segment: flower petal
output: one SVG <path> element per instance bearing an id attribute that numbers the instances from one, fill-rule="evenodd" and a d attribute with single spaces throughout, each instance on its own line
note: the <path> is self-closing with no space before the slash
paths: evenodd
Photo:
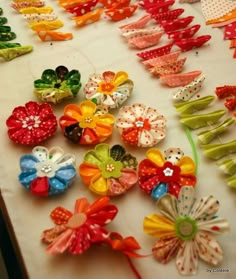
<path id="1" fill-rule="evenodd" d="M 124 194 L 126 191 L 125 187 L 116 179 L 112 178 L 110 178 L 106 181 L 108 181 L 109 189 L 107 193 L 107 196 L 115 196 Z"/>
<path id="2" fill-rule="evenodd" d="M 65 181 L 60 179 L 61 178 L 54 177 L 53 178 L 49 178 L 49 182 L 50 186 L 49 193 L 51 195 L 58 194 L 65 191 L 66 190 L 68 186 L 66 182 Z"/>
<path id="3" fill-rule="evenodd" d="M 61 157 L 56 160 L 57 165 L 59 168 L 66 167 L 70 165 L 75 166 L 76 162 L 75 155 L 71 154 L 65 154 L 65 155 Z"/>
<path id="4" fill-rule="evenodd" d="M 118 86 L 125 82 L 128 78 L 128 74 L 125 72 L 123 71 L 119 71 L 121 72 L 117 72 L 114 78 L 114 79 L 113 83 L 117 86 Z"/>
<path id="5" fill-rule="evenodd" d="M 109 125 L 113 125 L 115 121 L 115 117 L 113 115 L 109 114 L 104 114 L 100 116 L 99 115 L 97 122 L 98 123 Z"/>
<path id="6" fill-rule="evenodd" d="M 37 178 L 36 169 L 35 170 L 23 172 L 20 174 L 18 178 L 20 183 L 27 189 L 31 188 L 30 187 L 30 183 L 31 184 L 33 180 Z"/>
<path id="7" fill-rule="evenodd" d="M 58 225 L 51 229 L 45 230 L 44 230 L 41 237 L 42 241 L 43 241 L 47 243 L 51 243 L 61 235 L 67 228 L 67 226 L 65 225 Z"/>
<path id="8" fill-rule="evenodd" d="M 202 220 L 197 223 L 198 228 L 199 230 L 209 232 L 213 234 L 222 234 L 228 232 L 229 232 L 229 224 L 227 220 L 222 218 L 215 218 L 210 220 L 204 221 L 206 220 L 202 221 Z"/>
<path id="9" fill-rule="evenodd" d="M 66 231 L 61 234 L 58 238 L 56 238 L 54 242 L 53 242 L 47 247 L 46 252 L 49 254 L 53 254 L 64 253 L 62 252 L 66 251 L 70 244 L 70 240 L 72 239 L 73 231 L 74 230 L 68 229 Z"/>
<path id="10" fill-rule="evenodd" d="M 152 214 L 145 217 L 143 225 L 144 229 L 144 232 L 153 236 L 160 238 L 170 236 L 170 237 L 175 235 L 175 232 L 174 223 L 170 220 L 160 215 Z"/>
<path id="11" fill-rule="evenodd" d="M 197 181 L 197 180 L 196 176 L 189 174 L 191 175 L 180 175 L 180 177 L 178 183 L 178 184 L 180 187 L 185 186 L 195 186 Z"/>
<path id="12" fill-rule="evenodd" d="M 53 147 L 49 149 L 49 157 L 52 162 L 59 162 L 62 157 L 64 154 L 64 153 L 63 149 L 57 146 L 58 147 Z"/>
<path id="13" fill-rule="evenodd" d="M 155 140 L 151 133 L 149 132 L 151 131 L 145 130 L 141 130 L 143 131 L 139 132 L 138 137 L 138 146 L 145 147 L 153 146 L 155 144 Z"/>
<path id="14" fill-rule="evenodd" d="M 163 195 L 167 193 L 168 189 L 168 185 L 165 183 L 159 183 L 158 185 L 153 188 L 151 194 L 152 198 L 156 199 L 157 200 L 163 196 Z"/>
<path id="15" fill-rule="evenodd" d="M 195 240 L 197 244 L 197 245 L 199 257 L 206 262 L 211 264 L 216 265 L 220 263 L 223 259 L 223 251 L 219 244 L 217 240 L 215 240 L 212 236 L 207 233 L 201 232 L 200 232 L 196 235 Z"/>
<path id="16" fill-rule="evenodd" d="M 168 185 L 168 193 L 172 195 L 177 198 L 178 198 L 181 187 L 179 182 L 177 181 L 170 181 Z M 188 185 L 190 184 L 183 184 L 183 186 Z"/>
<path id="17" fill-rule="evenodd" d="M 180 241 L 177 237 L 173 236 L 175 237 L 164 237 L 155 242 L 154 247 L 153 245 L 152 251 L 156 259 L 163 264 L 165 264 L 169 262 L 176 254 L 180 245 Z"/>
<path id="18" fill-rule="evenodd" d="M 180 168 L 181 170 L 181 174 L 194 174 L 196 170 L 196 166 L 194 162 L 190 157 L 185 156 L 181 158 L 180 159 L 177 164 Z"/>
<path id="19" fill-rule="evenodd" d="M 110 71 L 106 71 L 104 72 L 103 72 L 102 76 L 105 81 L 105 82 L 109 83 L 114 80 L 114 79 L 116 75 L 114 72 Z"/>
<path id="20" fill-rule="evenodd" d="M 135 170 L 129 169 L 122 169 L 121 171 L 121 175 L 118 179 L 118 180 L 125 189 L 127 190 L 134 186 L 137 182 L 138 180 L 138 176 Z"/>
<path id="21" fill-rule="evenodd" d="M 66 67 L 61 65 L 62 66 L 58 66 L 55 70 L 56 73 L 58 78 L 63 81 L 65 78 L 65 77 L 68 73 L 69 72 L 67 68 Z"/>
<path id="22" fill-rule="evenodd" d="M 64 111 L 64 115 L 60 120 L 60 122 L 64 121 L 65 122 L 68 116 L 68 120 L 72 122 L 74 118 L 77 122 L 78 121 L 81 119 L 82 113 L 82 112 L 79 106 L 74 104 L 70 104 L 66 106 L 65 105 Z M 73 122 L 74 123 L 70 123 L 70 125 L 75 123 Z M 65 125 L 65 123 L 61 123 L 64 125 Z M 67 126 L 69 125 L 68 123 Z M 64 119 L 65 117 L 65 121 Z"/>
<path id="23" fill-rule="evenodd" d="M 40 111 L 45 109 L 46 110 L 50 108 L 50 113 L 52 112 L 51 108 L 48 104 L 44 104 L 40 105 L 36 102 L 30 101 L 29 102 L 25 104 L 26 112 L 27 112 L 27 116 L 35 116 L 40 115 Z"/>
<path id="24" fill-rule="evenodd" d="M 135 118 L 144 117 L 145 109 L 146 111 L 146 106 L 142 104 L 137 104 L 139 103 L 135 104 L 134 103 L 131 107 L 133 115 L 134 113 Z"/>
<path id="25" fill-rule="evenodd" d="M 185 186 L 181 188 L 178 199 L 177 208 L 178 212 L 180 216 L 188 216 L 192 208 L 195 201 L 195 191 L 192 187 Z"/>
<path id="26" fill-rule="evenodd" d="M 93 115 L 95 113 L 96 109 L 96 104 L 89 100 L 84 100 L 86 101 L 82 101 L 79 105 L 80 109 L 82 113 L 82 115 L 86 114 Z"/>
<path id="27" fill-rule="evenodd" d="M 117 123 L 118 126 L 120 122 L 124 122 L 122 121 L 120 121 L 120 119 L 124 119 L 122 120 L 127 121 L 130 123 L 133 123 L 135 121 L 136 117 L 130 106 L 124 106 L 119 109 L 119 117 Z"/>
<path id="28" fill-rule="evenodd" d="M 98 135 L 99 141 L 99 142 L 103 142 L 104 141 L 112 134 L 113 130 L 111 125 L 106 125 L 98 122 L 94 130 L 95 130 L 96 134 Z"/>
<path id="29" fill-rule="evenodd" d="M 58 225 L 67 224 L 68 220 L 72 217 L 73 214 L 68 210 L 64 208 L 59 206 L 60 207 L 56 207 L 51 213 L 50 215 L 51 219 L 55 222 L 54 223 Z"/>
<path id="30" fill-rule="evenodd" d="M 164 165 L 165 160 L 164 156 L 160 150 L 155 148 L 150 148 L 152 149 L 149 149 L 146 153 L 147 158 L 152 161 L 155 165 L 160 166 L 160 167 Z"/>
<path id="31" fill-rule="evenodd" d="M 170 220 L 172 220 L 174 223 L 177 218 L 178 218 L 177 205 L 177 200 L 173 195 L 167 194 L 165 195 L 159 199 L 157 203 L 157 207 L 160 212 L 161 213 Z"/>
<path id="32" fill-rule="evenodd" d="M 49 158 L 49 152 L 47 148 L 42 146 L 38 146 L 34 147 L 32 151 L 33 155 L 37 158 L 39 162 L 44 162 L 48 160 Z"/>
<path id="33" fill-rule="evenodd" d="M 73 233 L 73 237 L 71 237 L 71 240 L 68 247 L 69 247 L 69 252 L 74 255 L 81 254 L 87 250 L 90 246 L 90 240 L 88 232 L 88 230 L 84 225 L 77 230 L 76 229 Z"/>
<path id="34" fill-rule="evenodd" d="M 200 201 L 196 202 L 193 208 L 192 208 L 190 216 L 191 216 L 195 219 L 200 221 L 204 220 L 211 220 L 218 211 L 219 209 L 219 201 L 217 200 L 211 195 L 211 196 L 201 198 Z"/>
<path id="35" fill-rule="evenodd" d="M 184 241 L 180 247 L 176 257 L 176 264 L 180 274 L 185 275 L 192 275 L 196 274 L 197 269 L 198 265 L 197 249 L 196 248 L 195 241 L 189 240 L 185 241 Z"/>
<path id="36" fill-rule="evenodd" d="M 71 165 L 68 165 L 68 166 L 58 169 L 55 174 L 55 177 L 61 180 L 62 182 L 63 180 L 66 184 L 68 183 L 76 176 L 76 172 L 75 168 Z"/>
<path id="37" fill-rule="evenodd" d="M 97 174 L 99 175 L 94 176 L 91 180 L 89 187 L 89 189 L 99 195 L 106 195 L 109 188 L 109 186 L 107 180 L 101 174 Z"/>
<path id="38" fill-rule="evenodd" d="M 24 155 L 20 158 L 20 166 L 21 170 L 25 172 L 26 171 L 31 171 L 35 170 L 35 166 L 38 161 L 36 157 L 32 155 L 28 154 Z"/>
<path id="39" fill-rule="evenodd" d="M 79 166 L 79 172 L 81 177 L 83 181 L 86 185 L 89 185 L 92 178 L 102 172 L 100 170 L 96 165 L 85 162 Z"/>
<path id="40" fill-rule="evenodd" d="M 49 181 L 47 177 L 37 177 L 37 178 L 33 180 L 30 186 L 30 190 L 32 194 L 42 196 L 48 196 L 49 192 Z"/>

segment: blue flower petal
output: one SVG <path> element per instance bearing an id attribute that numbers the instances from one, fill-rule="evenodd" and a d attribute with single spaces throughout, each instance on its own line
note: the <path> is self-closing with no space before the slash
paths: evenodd
<path id="1" fill-rule="evenodd" d="M 67 189 L 68 185 L 65 181 L 61 181 L 61 180 L 55 177 L 51 178 L 49 178 L 49 183 L 50 187 L 49 191 L 49 195 L 59 194 L 63 192 Z"/>
<path id="2" fill-rule="evenodd" d="M 63 181 L 67 184 L 71 183 L 71 182 L 76 175 L 76 169 L 72 166 L 74 165 L 70 165 L 63 167 L 56 171 L 55 176 L 57 178 L 62 181 Z"/>
<path id="3" fill-rule="evenodd" d="M 19 182 L 27 189 L 31 188 L 30 187 L 31 182 L 37 177 L 35 168 L 34 170 L 30 170 L 25 172 L 22 172 L 18 177 Z"/>
<path id="4" fill-rule="evenodd" d="M 39 162 L 37 158 L 35 156 L 31 155 L 27 155 L 29 154 L 22 156 L 20 159 L 20 167 L 23 172 L 28 171 L 36 169 L 35 168 L 36 163 Z"/>
<path id="5" fill-rule="evenodd" d="M 163 195 L 167 193 L 168 188 L 168 184 L 166 183 L 160 183 L 154 188 L 153 189 L 151 195 L 153 198 L 157 200 L 158 199 L 163 196 Z"/>

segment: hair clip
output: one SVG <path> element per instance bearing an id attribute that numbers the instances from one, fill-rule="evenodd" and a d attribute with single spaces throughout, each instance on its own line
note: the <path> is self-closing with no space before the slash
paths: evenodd
<path id="1" fill-rule="evenodd" d="M 234 98 L 227 98 L 224 103 L 225 106 L 228 110 L 232 111 L 236 109 L 236 97 L 232 97 Z"/>
<path id="2" fill-rule="evenodd" d="M 169 63 L 174 63 L 178 58 L 181 53 L 181 51 L 176 51 L 178 52 L 174 52 L 164 55 L 154 58 L 142 61 L 142 63 L 148 67 L 159 67 Z"/>
<path id="3" fill-rule="evenodd" d="M 75 5 L 69 6 L 65 6 L 62 8 L 65 8 L 67 12 L 71 13 L 75 16 L 81 16 L 85 14 L 94 10 L 96 5 L 97 5 L 98 1 L 99 0 L 89 0 L 85 2 L 78 3 Z"/>
<path id="4" fill-rule="evenodd" d="M 91 74 L 87 83 L 84 88 L 85 96 L 86 98 L 91 100 L 97 104 L 104 106 L 110 109 L 119 107 L 129 98 L 132 93 L 134 84 L 132 80 L 130 80 L 128 75 L 125 71 L 120 71 L 116 73 L 110 71 L 106 71 L 101 74 Z"/>
<path id="5" fill-rule="evenodd" d="M 70 97 L 76 97 L 81 87 L 81 81 L 80 83 L 81 76 L 79 70 L 73 70 L 69 71 L 65 66 L 58 66 L 55 70 L 51 69 L 47 69 L 42 72 L 41 79 L 34 80 L 34 92 L 39 99 L 46 102 L 58 103 L 64 99 Z"/>
<path id="6" fill-rule="evenodd" d="M 188 127 L 192 129 L 197 129 L 199 128 L 208 126 L 209 124 L 213 124 L 217 122 L 226 112 L 225 110 L 218 110 L 205 114 L 193 114 L 195 115 L 189 114 L 181 114 L 181 117 L 180 122 Z"/>
<path id="7" fill-rule="evenodd" d="M 2 33 L 6 33 L 11 32 L 11 27 L 6 25 L 2 25 L 1 27 L 0 25 L 0 35 Z"/>
<path id="8" fill-rule="evenodd" d="M 6 24 L 8 21 L 6 17 L 0 17 L 0 26 Z"/>
<path id="9" fill-rule="evenodd" d="M 87 101 L 82 101 L 79 105 L 71 104 L 67 105 L 64 109 L 64 115 L 59 119 L 59 123 L 65 137 L 71 141 L 78 144 L 96 144 L 104 141 L 111 135 L 113 130 L 113 126 L 115 119 L 113 115 L 107 113 L 107 110 L 98 106 L 93 102 L 89 100 L 85 100 Z"/>
<path id="10" fill-rule="evenodd" d="M 186 185 L 194 187 L 197 181 L 195 174 L 196 166 L 193 160 L 189 156 L 184 156 L 184 152 L 179 148 L 170 148 L 164 151 L 164 155 L 159 149 L 152 148 L 147 151 L 146 154 L 147 159 L 142 160 L 139 164 L 138 174 L 139 176 L 139 187 L 146 193 L 156 200 L 162 197 L 164 194 L 169 193 L 177 197 L 181 188 Z"/>
<path id="11" fill-rule="evenodd" d="M 169 43 L 171 44 L 165 45 L 161 47 L 146 51 L 138 53 L 137 52 L 137 56 L 138 56 L 144 60 L 146 60 L 158 57 L 164 55 L 169 54 L 173 46 L 173 43 Z"/>
<path id="12" fill-rule="evenodd" d="M 44 196 L 48 196 L 60 194 L 64 192 L 71 184 L 76 176 L 75 161 L 75 156 L 70 154 L 64 154 L 64 151 L 59 147 L 54 147 L 48 150 L 47 148 L 41 146 L 37 146 L 32 149 L 32 154 L 28 154 L 24 155 L 20 158 L 20 164 L 21 172 L 18 178 L 23 187 L 30 191 L 33 195 Z"/>
<path id="13" fill-rule="evenodd" d="M 194 38 L 190 38 L 182 39 L 178 41 L 175 42 L 176 45 L 184 51 L 188 51 L 193 49 L 194 48 L 198 48 L 204 45 L 205 43 L 211 39 L 211 35 L 204 35 Z"/>
<path id="14" fill-rule="evenodd" d="M 53 21 L 57 19 L 57 15 L 55 13 L 52 13 L 48 14 L 24 14 L 23 16 L 26 21 L 30 23 L 45 21 Z"/>
<path id="15" fill-rule="evenodd" d="M 132 16 L 136 10 L 138 6 L 136 5 L 132 5 L 130 6 L 129 6 L 117 9 L 110 9 L 105 11 L 105 14 L 109 17 L 114 21 L 119 21 Z"/>
<path id="16" fill-rule="evenodd" d="M 18 11 L 23 8 L 34 7 L 42 7 L 46 4 L 45 3 L 44 1 L 30 1 L 30 2 L 26 0 L 25 1 L 19 2 L 15 2 L 10 5 L 13 8 Z"/>
<path id="17" fill-rule="evenodd" d="M 196 32 L 200 29 L 200 25 L 199 24 L 195 24 L 197 25 L 194 25 L 186 29 L 176 31 L 172 31 L 167 33 L 169 39 L 173 39 L 174 41 L 178 41 L 184 38 L 190 38 L 194 36 Z"/>
<path id="18" fill-rule="evenodd" d="M 86 25 L 89 24 L 96 22 L 99 20 L 100 20 L 101 14 L 102 14 L 104 9 L 102 8 L 98 8 L 81 16 L 75 17 L 72 19 L 74 20 L 77 27 L 81 27 Z"/>
<path id="19" fill-rule="evenodd" d="M 66 33 L 53 31 L 47 30 L 42 30 L 40 31 L 36 31 L 37 34 L 39 38 L 43 41 L 64 41 L 71 40 L 73 38 L 73 34 L 71 33 Z"/>
<path id="20" fill-rule="evenodd" d="M 230 42 L 230 47 L 228 48 L 236 48 L 236 39 L 231 39 Z"/>
<path id="21" fill-rule="evenodd" d="M 174 94 L 173 99 L 176 100 L 187 101 L 192 98 L 195 94 L 201 90 L 203 82 L 204 82 L 205 78 L 206 77 L 202 75 L 198 77 L 191 82 L 189 84 L 182 88 Z"/>
<path id="22" fill-rule="evenodd" d="M 168 1 L 156 3 L 152 3 L 154 4 L 148 8 L 146 8 L 146 12 L 150 14 L 156 14 L 166 12 L 168 12 L 171 5 L 172 6 L 175 2 L 175 0 L 168 0 L 170 1 L 166 0 Z"/>
<path id="23" fill-rule="evenodd" d="M 176 111 L 182 114 L 191 114 L 199 110 L 205 109 L 215 98 L 214 96 L 207 96 L 191 101 L 185 102 L 181 102 L 174 104 Z"/>
<path id="24" fill-rule="evenodd" d="M 99 3 L 104 6 L 104 7 L 108 9 L 111 8 L 112 8 L 112 7 L 115 3 L 119 3 L 120 0 L 98 0 L 98 4 Z"/>
<path id="25" fill-rule="evenodd" d="M 127 40 L 129 45 L 138 49 L 142 49 L 150 47 L 158 44 L 161 38 L 164 33 L 165 32 L 160 32 L 156 33 L 149 35 L 134 37 L 133 37 Z"/>
<path id="26" fill-rule="evenodd" d="M 36 145 L 45 140 L 51 136 L 56 132 L 57 128 L 57 121 L 56 117 L 53 112 L 52 107 L 48 104 L 39 104 L 36 102 L 30 101 L 23 106 L 19 106 L 14 109 L 11 114 L 6 121 L 6 124 L 8 128 L 8 135 L 11 140 L 16 143 L 27 145 Z"/>
<path id="27" fill-rule="evenodd" d="M 0 57 L 2 57 L 5 61 L 9 61 L 15 58 L 25 54 L 30 53 L 33 49 L 33 47 L 29 45 L 27 46 L 22 46 L 18 43 L 8 43 L 0 42 Z"/>
<path id="28" fill-rule="evenodd" d="M 0 32 L 0 41 L 10 41 L 15 39 L 16 38 L 16 34 L 13 32 Z M 4 27 L 2 26 L 0 26 L 0 27 Z"/>
<path id="29" fill-rule="evenodd" d="M 196 201 L 195 189 L 192 187 L 185 186 L 181 188 L 178 198 L 168 194 L 159 199 L 157 203 L 157 208 L 161 214 L 151 214 L 145 217 L 143 225 L 145 233 L 158 238 L 152 249 L 153 254 L 157 261 L 163 264 L 168 263 L 172 258 L 176 256 L 176 266 L 181 275 L 193 275 L 197 273 L 198 257 L 208 263 L 216 265 L 220 263 L 223 259 L 223 252 L 214 235 L 219 235 L 229 231 L 229 224 L 226 219 L 218 218 L 216 215 L 219 209 L 219 202 L 212 195 L 202 198 L 198 201 Z"/>
<path id="30" fill-rule="evenodd" d="M 236 159 L 235 157 L 233 158 L 227 159 L 216 163 L 219 167 L 224 173 L 224 174 L 228 175 L 232 175 L 231 176 L 235 174 L 236 172 Z"/>
<path id="31" fill-rule="evenodd" d="M 165 64 L 159 67 L 155 66 L 151 68 L 149 68 L 149 70 L 152 74 L 160 76 L 174 74 L 178 73 L 182 71 L 187 58 L 186 57 L 181 59 L 180 59 L 177 61 L 170 63 Z"/>
<path id="32" fill-rule="evenodd" d="M 224 31 L 224 39 L 226 40 L 228 39 L 232 39 L 236 38 L 236 30 L 235 32 L 236 27 L 236 23 L 234 22 L 230 23 L 229 25 L 225 26 Z"/>
<path id="33" fill-rule="evenodd" d="M 110 4 L 112 5 L 109 9 L 110 11 L 114 9 L 114 10 L 126 7 L 130 5 L 131 0 L 119 0 L 121 1 L 116 1 Z"/>
<path id="34" fill-rule="evenodd" d="M 222 86 L 216 87 L 215 92 L 218 98 L 221 99 L 228 97 L 235 96 L 236 96 L 236 86 L 224 85 L 226 86 Z"/>
<path id="35" fill-rule="evenodd" d="M 174 20 L 164 21 L 160 22 L 161 27 L 164 28 L 165 32 L 168 32 L 173 31 L 187 27 L 193 20 L 194 18 L 194 16 L 188 16 L 188 17 L 176 19 Z"/>
<path id="36" fill-rule="evenodd" d="M 166 118 L 162 115 L 155 109 L 141 104 L 134 104 L 130 106 L 124 106 L 120 108 L 118 117 L 116 122 L 116 126 L 121 134 L 121 139 L 126 142 L 134 146 L 143 147 L 149 147 L 153 146 L 165 138 L 166 134 Z"/>
<path id="37" fill-rule="evenodd" d="M 34 7 L 30 6 L 32 7 L 23 8 L 18 11 L 22 14 L 31 14 L 35 13 L 40 14 L 45 14 L 53 12 L 53 8 L 50 6 L 38 7 Z"/>
<path id="38" fill-rule="evenodd" d="M 157 23 L 160 23 L 161 21 L 174 20 L 178 18 L 184 11 L 184 9 L 174 9 L 176 10 L 172 10 L 168 11 L 155 14 L 151 14 L 151 17 L 156 20 Z"/>
<path id="39" fill-rule="evenodd" d="M 52 30 L 60 28 L 64 25 L 62 21 L 58 19 L 59 20 L 43 21 L 37 22 L 33 22 L 29 24 L 29 28 L 30 28 L 35 31 L 48 30 Z"/>
<path id="40" fill-rule="evenodd" d="M 153 27 L 155 28 L 143 29 L 128 29 L 123 31 L 121 35 L 126 39 L 136 38 L 139 37 L 143 37 L 143 36 L 159 34 L 162 32 L 163 33 L 159 27 Z"/>
<path id="41" fill-rule="evenodd" d="M 151 16 L 150 15 L 146 15 L 144 16 L 138 20 L 134 22 L 120 26 L 119 29 L 122 31 L 120 32 L 125 32 L 127 30 L 137 29 L 141 29 L 144 28 L 147 23 L 151 20 Z"/>
<path id="42" fill-rule="evenodd" d="M 233 118 L 229 118 L 225 120 L 219 125 L 218 126 L 211 129 L 208 129 L 203 131 L 198 134 L 198 139 L 201 144 L 207 144 L 209 143 L 215 138 L 221 134 L 226 131 L 229 126 L 235 123 L 235 121 Z"/>
<path id="43" fill-rule="evenodd" d="M 229 187 L 236 188 L 236 176 L 232 176 L 228 178 L 227 179 L 227 184 Z"/>
<path id="44" fill-rule="evenodd" d="M 83 162 L 80 166 L 78 170 L 83 182 L 88 186 L 91 191 L 99 195 L 110 196 L 115 196 L 120 195 L 125 193 L 136 184 L 138 180 L 138 176 L 136 172 L 137 162 L 136 158 L 130 154 L 127 154 L 125 149 L 120 145 L 115 145 L 110 149 L 108 144 L 97 144 L 94 150 L 89 151 L 84 155 Z"/>
<path id="45" fill-rule="evenodd" d="M 162 76 L 160 77 L 161 81 L 170 87 L 174 87 L 185 86 L 192 82 L 194 80 L 199 76 L 200 76 L 202 72 L 200 71 L 190 71 L 192 72 L 182 73 L 173 74 Z"/>

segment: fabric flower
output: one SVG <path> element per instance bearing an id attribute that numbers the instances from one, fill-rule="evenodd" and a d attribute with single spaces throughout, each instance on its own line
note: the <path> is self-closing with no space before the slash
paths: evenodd
<path id="1" fill-rule="evenodd" d="M 13 111 L 11 116 L 6 120 L 6 124 L 8 128 L 8 135 L 10 139 L 16 143 L 27 145 L 35 145 L 41 142 L 51 136 L 56 132 L 57 128 L 57 121 L 56 117 L 53 112 L 51 106 L 48 104 L 39 104 L 36 102 L 31 101 L 22 106 L 16 107 Z"/>
<path id="2" fill-rule="evenodd" d="M 113 130 L 113 126 L 115 119 L 113 115 L 107 113 L 106 109 L 101 108 L 91 101 L 87 100 L 82 102 L 78 105 L 72 104 L 67 105 L 64 109 L 64 114 L 59 120 L 61 128 L 64 133 L 65 137 L 75 143 L 82 144 L 96 144 L 104 141 L 111 135 Z"/>
<path id="3" fill-rule="evenodd" d="M 172 258 L 176 256 L 176 265 L 179 271 L 183 275 L 191 275 L 196 274 L 198 263 L 198 257 L 206 262 L 215 265 L 219 264 L 223 258 L 223 253 L 222 249 L 217 241 L 213 236 L 222 234 L 229 231 L 229 225 L 227 220 L 215 216 L 219 208 L 219 202 L 212 196 L 205 197 L 196 202 L 194 188 L 186 186 L 181 188 L 179 195 L 177 200 L 173 195 L 168 194 L 164 195 L 157 203 L 157 207 L 163 215 L 152 214 L 145 217 L 144 222 L 144 232 L 158 238 L 152 249 L 155 258 L 160 262 L 164 264 L 168 263 Z"/>
<path id="4" fill-rule="evenodd" d="M 165 138 L 166 129 L 165 124 L 166 126 L 166 120 L 164 116 L 158 113 L 156 109 L 149 107 L 144 106 L 146 105 L 140 104 L 134 104 L 131 106 L 125 106 L 121 108 L 120 107 L 118 119 L 116 123 L 116 127 L 120 130 L 122 140 L 132 145 L 140 147 L 150 147 L 156 144 L 164 138 Z"/>
<path id="5" fill-rule="evenodd" d="M 48 150 L 47 148 L 41 146 L 37 146 L 33 148 L 32 154 L 28 154 L 24 155 L 20 158 L 20 164 L 21 172 L 19 176 L 19 182 L 28 190 L 34 195 L 45 196 L 59 194 L 65 191 L 71 184 L 76 175 L 75 163 L 75 159 L 74 155 L 68 154 L 64 155 L 64 151 L 58 147 L 54 147 Z"/>
<path id="6" fill-rule="evenodd" d="M 85 95 L 86 98 L 91 100 L 95 102 L 96 104 L 108 107 L 109 109 L 114 108 L 120 107 L 128 98 L 131 94 L 133 89 L 133 81 L 128 78 L 128 74 L 126 72 L 122 71 L 116 73 L 109 71 L 107 71 L 101 74 L 94 74 L 89 77 L 89 80 L 84 89 Z"/>
<path id="7" fill-rule="evenodd" d="M 138 176 L 135 170 L 137 165 L 137 159 L 131 155 L 126 153 L 125 149 L 119 145 L 114 145 L 110 150 L 109 145 L 105 144 L 98 144 L 95 149 L 86 153 L 84 157 L 83 162 L 79 167 L 79 172 L 84 183 L 89 186 L 89 189 L 97 194 L 101 195 L 114 196 L 118 195 L 123 194 L 137 183 L 138 179 Z"/>
<path id="8" fill-rule="evenodd" d="M 179 148 L 170 148 L 165 151 L 164 150 L 165 156 L 161 153 L 161 151 L 153 148 L 148 150 L 146 154 L 147 158 L 141 161 L 139 165 L 138 176 L 139 174 L 139 185 L 142 190 L 148 194 L 150 194 L 154 199 L 158 199 L 165 194 L 169 193 L 177 197 L 182 186 L 188 185 L 189 186 L 195 186 L 196 182 L 196 178 L 194 174 L 196 170 L 195 162 L 189 157 L 184 155 L 183 151 Z"/>
<path id="9" fill-rule="evenodd" d="M 58 66 L 55 70 L 49 69 L 44 70 L 42 74 L 41 79 L 34 80 L 34 92 L 40 100 L 47 102 L 58 103 L 63 99 L 69 97 L 75 97 L 80 89 L 81 88 L 81 84 L 80 80 L 81 76 L 78 70 L 73 70 L 69 71 L 65 66 Z"/>
<path id="10" fill-rule="evenodd" d="M 81 198 L 76 201 L 73 213 L 62 207 L 58 207 L 53 210 L 50 215 L 56 226 L 43 232 L 42 237 L 43 242 L 50 243 L 46 250 L 48 254 L 58 254 L 67 251 L 72 254 L 81 254 L 90 248 L 91 244 L 107 242 L 109 238 L 109 232 L 103 227 L 110 223 L 115 217 L 118 211 L 116 206 L 109 204 L 110 201 L 108 197 L 102 197 L 97 199 L 94 203 L 90 204 L 86 198 Z"/>

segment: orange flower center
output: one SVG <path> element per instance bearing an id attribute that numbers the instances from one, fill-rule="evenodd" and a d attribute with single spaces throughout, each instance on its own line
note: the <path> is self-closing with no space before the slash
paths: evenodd
<path id="1" fill-rule="evenodd" d="M 76 213 L 78 214 L 74 214 L 69 220 L 67 224 L 67 226 L 73 229 L 79 228 L 80 227 L 87 221 L 87 217 L 86 214 L 82 213 Z"/>
<path id="2" fill-rule="evenodd" d="M 101 82 L 99 85 L 98 89 L 96 90 L 102 92 L 104 94 L 109 94 L 113 93 L 115 89 L 115 85 L 111 82 L 110 83 L 108 82 Z"/>
<path id="3" fill-rule="evenodd" d="M 142 130 L 144 129 L 146 130 L 150 130 L 151 128 L 151 126 L 148 119 L 144 119 L 141 117 L 140 117 L 136 119 L 135 122 L 136 127 Z"/>

